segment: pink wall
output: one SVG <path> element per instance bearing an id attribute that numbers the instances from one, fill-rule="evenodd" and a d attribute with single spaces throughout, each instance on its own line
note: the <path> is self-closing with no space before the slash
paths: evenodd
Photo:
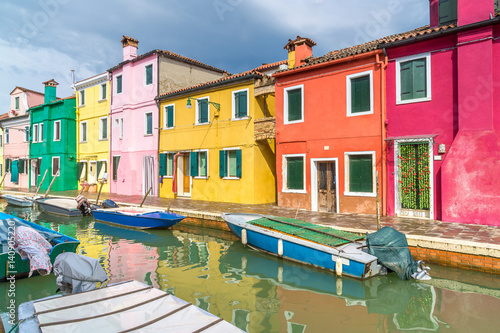
<path id="1" fill-rule="evenodd" d="M 112 173 L 110 173 L 110 192 L 128 195 L 143 195 L 143 156 L 149 155 L 154 157 L 154 175 L 157 175 L 158 131 L 159 123 L 158 114 L 158 108 L 154 98 L 157 96 L 157 75 L 158 57 L 156 53 L 136 61 L 127 63 L 121 68 L 114 70 L 111 86 L 112 90 L 112 98 L 110 124 L 111 149 L 110 164 L 110 171 L 112 170 L 113 156 L 120 155 L 117 181 L 112 180 Z M 152 112 L 153 118 L 153 134 L 145 136 L 145 112 Z M 146 86 L 144 79 L 144 67 L 149 64 L 153 64 L 153 83 Z M 123 90 L 121 94 L 116 94 L 116 79 L 117 75 L 122 75 Z M 123 139 L 119 139 L 119 128 L 115 123 L 116 118 L 123 118 Z M 157 180 L 154 176 L 154 183 L 153 194 L 157 194 Z"/>

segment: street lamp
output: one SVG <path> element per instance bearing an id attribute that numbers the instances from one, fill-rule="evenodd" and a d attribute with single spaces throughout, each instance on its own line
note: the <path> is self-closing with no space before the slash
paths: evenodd
<path id="1" fill-rule="evenodd" d="M 189 97 L 187 99 L 187 103 L 186 108 L 188 109 L 192 109 L 192 107 L 191 100 L 200 101 L 203 103 L 211 104 L 212 105 L 219 111 L 220 111 L 220 105 L 221 104 L 209 101 L 208 101 L 205 99 L 200 99 Z"/>

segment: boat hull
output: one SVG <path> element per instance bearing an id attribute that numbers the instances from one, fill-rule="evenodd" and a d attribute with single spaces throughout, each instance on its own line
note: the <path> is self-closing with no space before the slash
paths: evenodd
<path id="1" fill-rule="evenodd" d="M 12 195 L 5 195 L 7 194 L 1 196 L 4 198 L 8 204 L 15 206 L 22 207 L 31 207 L 32 205 L 32 199 L 24 196 Z"/>
<path id="2" fill-rule="evenodd" d="M 123 226 L 142 229 L 153 228 L 168 228 L 173 226 L 183 220 L 186 217 L 174 213 L 166 212 L 154 212 L 131 215 L 133 214 L 126 214 L 116 211 L 111 211 L 103 209 L 93 211 L 94 218 L 97 220 Z"/>
<path id="3" fill-rule="evenodd" d="M 223 214 L 223 218 L 226 222 L 231 231 L 245 243 L 257 249 L 285 259 L 292 260 L 301 263 L 315 266 L 335 272 L 337 258 L 341 257 L 342 263 L 342 275 L 348 276 L 360 279 L 365 279 L 379 274 L 381 266 L 377 264 L 377 258 L 359 249 L 360 245 L 352 243 L 334 248 L 295 237 L 279 232 L 277 232 L 240 221 L 233 221 L 230 216 L 235 214 Z M 254 220 L 263 216 L 257 215 L 256 214 Z M 245 240 L 242 239 L 245 231 Z M 248 217 L 252 214 L 244 214 Z"/>
<path id="4" fill-rule="evenodd" d="M 82 212 L 76 208 L 77 202 L 73 199 L 46 198 L 41 198 L 33 200 L 35 201 L 40 209 L 45 212 L 51 214 L 70 217 L 82 216 Z M 63 201 L 67 202 L 67 205 L 60 205 Z M 74 208 L 73 206 L 74 201 Z"/>

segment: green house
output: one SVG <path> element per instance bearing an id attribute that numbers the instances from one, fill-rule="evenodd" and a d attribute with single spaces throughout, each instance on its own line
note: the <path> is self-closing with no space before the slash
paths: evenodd
<path id="1" fill-rule="evenodd" d="M 43 104 L 29 109 L 30 115 L 30 161 L 31 165 L 30 184 L 37 187 L 41 184 L 40 191 L 47 190 L 54 177 L 56 177 L 52 186 L 51 191 L 62 191 L 77 190 L 77 185 L 74 180 L 77 173 L 76 152 L 76 100 L 75 96 L 62 99 L 56 98 L 56 87 L 58 83 L 52 79 L 43 83 L 45 86 L 45 99 Z M 45 178 L 42 182 L 44 175 L 47 170 Z"/>

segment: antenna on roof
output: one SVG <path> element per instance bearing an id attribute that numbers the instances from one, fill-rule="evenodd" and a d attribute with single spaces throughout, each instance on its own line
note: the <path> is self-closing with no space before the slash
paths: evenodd
<path id="1" fill-rule="evenodd" d="M 71 70 L 72 74 L 72 86 L 71 86 L 74 90 L 75 84 L 75 70 Z"/>

